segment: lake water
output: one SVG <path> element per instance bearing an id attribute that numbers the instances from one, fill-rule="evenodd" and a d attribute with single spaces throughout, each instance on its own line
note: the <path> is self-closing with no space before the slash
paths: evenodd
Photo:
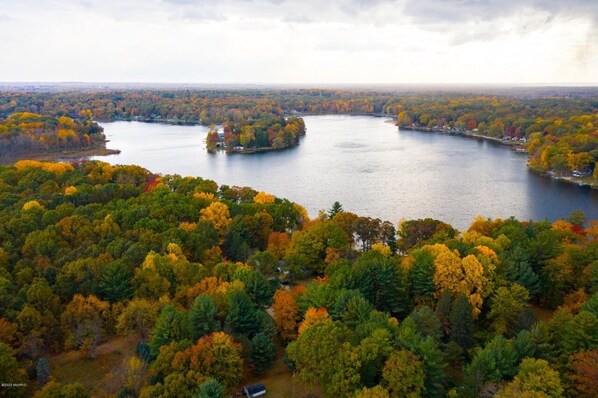
<path id="1" fill-rule="evenodd" d="M 399 130 L 387 119 L 363 116 L 335 116 L 304 116 L 308 133 L 297 147 L 283 151 L 247 155 L 222 153 L 208 154 L 205 149 L 206 126 L 178 126 L 132 122 L 102 123 L 109 142 L 108 147 L 121 150 L 121 154 L 96 158 L 114 164 L 138 164 L 156 173 L 198 176 L 215 180 L 219 184 L 248 186 L 303 204 L 314 218 L 319 209 L 329 209 L 334 201 L 341 202 L 345 210 L 390 221 L 430 217 L 445 221 L 460 229 L 465 229 L 478 213 L 491 218 L 514 216 L 519 219 L 550 220 L 566 217 L 572 210 L 581 209 L 591 218 L 598 219 L 598 192 L 539 176 L 526 169 L 526 156 L 487 141 L 455 136 Z"/>

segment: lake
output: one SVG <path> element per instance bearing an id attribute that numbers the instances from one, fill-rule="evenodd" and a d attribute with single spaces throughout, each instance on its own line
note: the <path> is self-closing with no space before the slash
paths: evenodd
<path id="1" fill-rule="evenodd" d="M 306 207 L 313 218 L 320 209 L 329 209 L 334 201 L 341 202 L 345 210 L 390 221 L 431 217 L 447 222 L 460 229 L 465 229 L 476 216 L 542 220 L 564 218 L 576 209 L 581 209 L 591 218 L 598 219 L 598 191 L 549 179 L 530 172 L 526 167 L 527 156 L 486 140 L 440 134 L 398 130 L 388 119 L 364 116 L 334 116 L 305 116 L 307 134 L 297 147 L 281 151 L 246 155 L 221 153 L 209 154 L 205 151 L 206 126 L 180 126 L 135 122 L 120 122 L 102 123 L 111 148 L 121 150 L 121 154 L 95 158 L 114 164 L 138 164 L 156 173 L 198 176 L 215 180 L 219 184 L 247 186 L 289 199 Z"/>

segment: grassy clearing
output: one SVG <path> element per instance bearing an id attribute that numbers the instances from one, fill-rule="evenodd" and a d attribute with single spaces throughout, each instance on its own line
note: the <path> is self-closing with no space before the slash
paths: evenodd
<path id="1" fill-rule="evenodd" d="M 98 347 L 96 360 L 88 360 L 84 351 L 69 351 L 55 355 L 49 358 L 52 377 L 59 382 L 68 383 L 79 382 L 89 390 L 93 397 L 104 398 L 115 397 L 122 386 L 122 378 L 123 363 L 135 354 L 135 336 L 130 337 L 115 337 Z M 246 366 L 241 384 L 238 389 L 239 393 L 243 386 L 263 381 L 267 389 L 267 397 L 274 398 L 319 398 L 324 397 L 319 386 L 307 386 L 294 376 L 284 362 L 285 350 L 279 342 L 277 352 L 272 368 L 263 375 L 256 375 Z"/>
<path id="2" fill-rule="evenodd" d="M 84 351 L 68 351 L 49 358 L 52 377 L 59 382 L 68 383 L 79 382 L 89 390 L 94 397 L 106 397 L 115 396 L 121 388 L 121 382 L 120 378 L 123 362 L 135 354 L 135 337 L 115 337 L 98 347 L 96 359 L 92 360 L 87 359 Z"/>
<path id="3" fill-rule="evenodd" d="M 285 352 L 284 347 L 278 345 L 277 354 L 271 369 L 263 375 L 254 375 L 249 368 L 245 370 L 243 379 L 238 391 L 241 391 L 242 386 L 262 382 L 266 387 L 267 392 L 266 397 L 273 398 L 322 398 L 323 394 L 318 386 L 308 386 L 301 382 L 298 378 L 293 376 L 290 370 L 284 362 Z"/>

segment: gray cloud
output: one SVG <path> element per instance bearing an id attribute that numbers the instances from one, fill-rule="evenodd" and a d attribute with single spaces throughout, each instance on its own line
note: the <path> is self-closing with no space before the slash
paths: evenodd
<path id="1" fill-rule="evenodd" d="M 565 1 L 533 0 L 404 0 L 402 9 L 405 15 L 412 17 L 418 23 L 435 23 L 442 22 L 446 23 L 479 20 L 489 21 L 501 17 L 509 16 L 526 9 L 546 12 L 551 15 L 586 16 L 598 21 L 598 0 L 573 0 Z"/>
<path id="2" fill-rule="evenodd" d="M 306 24 L 311 23 L 314 21 L 312 19 L 304 15 L 300 14 L 289 14 L 282 18 L 283 23 L 284 22 Z"/>
<path id="3" fill-rule="evenodd" d="M 572 18 L 582 18 L 593 22 L 595 26 L 591 30 L 588 37 L 595 37 L 598 33 L 598 0 L 588 0 L 552 1 L 546 0 L 405 0 L 402 5 L 402 13 L 420 28 L 438 32 L 445 32 L 449 38 L 449 45 L 459 45 L 479 41 L 494 41 L 498 36 L 513 34 L 522 35 L 548 29 L 555 18 L 567 19 Z M 502 18 L 512 18 L 515 25 L 507 29 L 498 22 Z"/>

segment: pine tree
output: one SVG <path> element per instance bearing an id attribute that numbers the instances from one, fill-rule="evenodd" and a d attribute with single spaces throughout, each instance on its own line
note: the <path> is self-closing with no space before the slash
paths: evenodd
<path id="1" fill-rule="evenodd" d="M 198 391 L 194 396 L 194 398 L 224 398 L 224 388 L 217 380 L 213 379 L 209 379 L 204 382 L 199 386 Z"/>
<path id="2" fill-rule="evenodd" d="M 240 270 L 236 275 L 236 279 L 242 281 L 245 287 L 245 291 L 249 296 L 253 302 L 259 305 L 266 306 L 270 305 L 272 301 L 273 290 L 267 279 L 260 273 L 254 270 L 246 271 L 248 270 Z"/>
<path id="3" fill-rule="evenodd" d="M 255 368 L 255 372 L 258 374 L 262 374 L 270 368 L 275 355 L 275 346 L 270 337 L 265 334 L 260 332 L 261 333 L 256 334 L 252 340 L 252 348 L 251 359 Z"/>
<path id="4" fill-rule="evenodd" d="M 161 346 L 166 345 L 174 341 L 179 341 L 189 337 L 187 317 L 181 312 L 171 305 L 167 305 L 163 309 L 159 316 L 151 336 L 149 345 L 151 350 L 152 356 L 155 357 L 158 355 Z"/>
<path id="5" fill-rule="evenodd" d="M 330 219 L 334 218 L 335 215 L 344 211 L 342 206 L 339 201 L 335 201 L 332 206 L 331 209 L 328 210 L 327 214 L 329 218 Z"/>
<path id="6" fill-rule="evenodd" d="M 422 359 L 425 375 L 424 392 L 421 396 L 430 397 L 438 397 L 442 396 L 442 392 L 445 381 L 444 366 L 444 356 L 437 341 L 430 337 L 424 339 L 416 330 L 416 326 L 413 320 L 407 317 L 402 324 L 397 341 L 400 347 L 409 350 L 418 357 Z"/>
<path id="7" fill-rule="evenodd" d="M 50 369 L 48 361 L 45 357 L 41 357 L 43 358 L 39 358 L 36 364 L 36 374 L 37 380 L 40 386 L 42 386 L 46 384 L 50 378 L 51 374 L 50 373 Z"/>
<path id="8" fill-rule="evenodd" d="M 220 322 L 217 318 L 218 310 L 212 298 L 204 294 L 203 294 L 196 297 L 193 305 L 188 314 L 189 320 L 189 326 L 191 333 L 191 335 L 194 341 L 203 336 L 211 333 L 212 332 L 220 330 Z"/>
<path id="9" fill-rule="evenodd" d="M 433 299 L 433 296 L 436 290 L 434 285 L 433 278 L 435 270 L 434 263 L 434 258 L 432 254 L 424 250 L 417 250 L 413 252 L 414 261 L 410 270 L 411 288 L 412 293 L 417 301 L 424 301 Z"/>
<path id="10" fill-rule="evenodd" d="M 427 306 L 423 306 L 413 311 L 409 316 L 415 322 L 418 332 L 424 337 L 430 336 L 438 341 L 442 338 L 443 334 L 442 328 L 441 324 L 439 320 L 432 310 Z"/>
<path id="11" fill-rule="evenodd" d="M 248 336 L 253 336 L 259 329 L 259 320 L 256 315 L 256 311 L 253 307 L 250 298 L 245 292 L 235 291 L 230 294 L 228 301 L 229 307 L 229 312 L 226 318 L 226 325 L 232 329 L 236 334 L 244 334 Z"/>
<path id="12" fill-rule="evenodd" d="M 453 302 L 450 314 L 450 339 L 458 344 L 465 349 L 467 349 L 473 344 L 473 326 L 474 326 L 471 306 L 465 295 L 460 294 Z"/>
<path id="13" fill-rule="evenodd" d="M 449 290 L 444 290 L 441 295 L 436 306 L 435 313 L 442 325 L 444 331 L 447 336 L 450 331 L 450 317 L 452 298 L 452 294 Z"/>
<path id="14" fill-rule="evenodd" d="M 404 315 L 407 311 L 408 301 L 407 283 L 402 268 L 395 266 L 390 259 L 385 259 L 381 262 L 379 271 L 376 276 L 378 288 L 375 306 L 378 310 L 391 313 Z"/>
<path id="15" fill-rule="evenodd" d="M 528 254 L 524 252 L 522 248 L 516 248 L 505 261 L 505 276 L 510 281 L 524 286 L 532 297 L 536 295 L 540 292 L 540 283 L 538 275 L 533 270 L 530 264 Z"/>
<path id="16" fill-rule="evenodd" d="M 102 293 L 100 297 L 113 303 L 132 297 L 135 289 L 131 286 L 132 274 L 128 266 L 121 261 L 116 261 L 108 264 L 102 272 L 99 284 L 100 291 Z"/>

